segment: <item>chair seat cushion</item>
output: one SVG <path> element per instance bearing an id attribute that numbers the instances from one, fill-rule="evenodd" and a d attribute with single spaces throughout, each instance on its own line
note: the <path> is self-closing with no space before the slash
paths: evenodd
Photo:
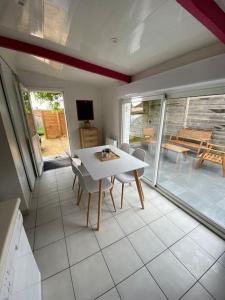
<path id="1" fill-rule="evenodd" d="M 91 176 L 85 176 L 85 182 L 87 190 L 90 193 L 94 193 L 99 191 L 99 181 L 93 180 Z M 108 190 L 112 187 L 112 183 L 106 178 L 105 178 L 103 179 L 102 180 L 102 191 Z"/>
<path id="2" fill-rule="evenodd" d="M 123 173 L 116 175 L 115 176 L 115 177 L 119 182 L 124 183 L 129 183 L 135 181 L 135 177 L 129 172 L 125 173 Z"/>

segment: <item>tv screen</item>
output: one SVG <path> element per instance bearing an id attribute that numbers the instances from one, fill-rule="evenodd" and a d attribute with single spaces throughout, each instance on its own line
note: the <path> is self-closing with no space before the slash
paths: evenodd
<path id="1" fill-rule="evenodd" d="M 94 120 L 93 105 L 93 101 L 91 100 L 76 100 L 77 112 L 78 120 L 81 121 L 90 120 Z"/>

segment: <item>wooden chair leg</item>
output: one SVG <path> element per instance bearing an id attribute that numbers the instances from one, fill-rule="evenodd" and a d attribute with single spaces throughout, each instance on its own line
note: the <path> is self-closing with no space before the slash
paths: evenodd
<path id="1" fill-rule="evenodd" d="M 78 184 L 78 188 L 77 199 L 77 205 L 78 205 L 80 193 L 80 184 Z"/>
<path id="2" fill-rule="evenodd" d="M 82 196 L 83 192 L 83 190 L 81 190 L 78 200 L 77 206 L 78 205 L 79 206 Z"/>
<path id="3" fill-rule="evenodd" d="M 113 196 L 112 191 L 112 187 L 110 190 L 110 194 L 112 202 L 115 212 L 116 212 L 116 209 Z"/>
<path id="4" fill-rule="evenodd" d="M 77 178 L 76 174 L 74 177 L 72 189 L 74 189 L 75 181 L 76 183 L 76 176 Z"/>
<path id="5" fill-rule="evenodd" d="M 101 211 L 102 199 L 102 181 L 100 178 L 99 183 L 99 193 L 98 208 L 98 212 L 97 227 L 97 231 L 99 230 L 100 226 Z"/>
<path id="6" fill-rule="evenodd" d="M 135 179 L 138 192 L 142 208 L 143 210 L 144 208 L 143 196 L 142 196 L 140 184 L 137 169 L 136 171 L 135 169 L 134 174 Z"/>
<path id="7" fill-rule="evenodd" d="M 139 178 L 140 187 L 142 195 L 143 201 L 144 199 L 144 194 L 141 181 Z"/>
<path id="8" fill-rule="evenodd" d="M 89 192 L 88 198 L 88 202 L 87 215 L 87 225 L 88 227 L 89 219 L 89 214 L 90 208 L 91 198 L 92 194 L 90 193 Z"/>
<path id="9" fill-rule="evenodd" d="M 121 198 L 121 210 L 123 206 L 123 201 L 124 187 L 124 183 L 122 183 L 122 187 Z"/>
<path id="10" fill-rule="evenodd" d="M 111 176 L 112 189 L 111 187 L 112 190 L 114 188 L 115 176 Z"/>

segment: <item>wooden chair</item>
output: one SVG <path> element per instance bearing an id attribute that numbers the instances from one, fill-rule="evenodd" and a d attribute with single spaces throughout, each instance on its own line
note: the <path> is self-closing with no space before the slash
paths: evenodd
<path id="1" fill-rule="evenodd" d="M 126 172 L 128 173 L 124 173 L 117 175 L 115 175 L 113 179 L 113 183 L 114 183 L 115 179 L 122 183 L 121 199 L 121 208 L 123 207 L 123 203 L 124 187 L 125 183 L 130 183 L 135 181 L 135 178 L 132 172 Z M 143 149 L 137 148 L 133 153 L 132 155 L 137 158 L 143 161 L 144 161 L 146 153 Z M 144 173 L 144 168 L 138 170 L 138 179 L 140 180 Z M 140 187 L 142 196 L 144 199 L 144 195 L 142 187 L 140 182 Z"/>
<path id="2" fill-rule="evenodd" d="M 208 161 L 216 164 L 220 164 L 222 167 L 223 178 L 224 176 L 225 178 L 225 145 L 219 145 L 208 143 L 206 147 L 203 147 L 200 149 L 201 153 L 197 156 L 198 159 L 196 163 L 195 167 L 198 168 L 205 162 L 203 161 Z"/>
<path id="3" fill-rule="evenodd" d="M 78 177 L 77 168 L 81 171 L 81 172 L 83 176 L 88 176 L 89 174 L 85 167 L 82 164 L 81 160 L 77 157 L 72 158 L 72 157 L 69 152 L 66 152 L 66 153 L 70 160 L 72 170 L 74 174 L 74 178 L 72 188 L 73 190 L 76 181 L 77 175 Z M 79 184 L 78 191 L 78 197 L 79 195 L 80 190 L 80 186 Z"/>
<path id="4" fill-rule="evenodd" d="M 148 144 L 152 144 L 156 143 L 155 136 L 155 129 L 153 128 L 143 128 L 142 134 L 143 132 L 143 138 L 142 142 Z"/>
<path id="5" fill-rule="evenodd" d="M 93 193 L 98 193 L 99 191 L 99 181 L 96 181 L 91 178 L 91 176 L 83 176 L 79 168 L 76 167 L 76 171 L 78 175 L 79 183 L 81 188 L 81 192 L 79 194 L 77 205 L 79 205 L 82 197 L 83 191 L 86 191 L 88 194 L 88 200 L 87 219 L 87 225 L 88 227 L 89 219 L 89 213 L 90 209 L 91 199 Z M 113 206 L 115 211 L 116 211 L 116 209 L 113 197 L 112 190 L 113 186 L 111 182 L 106 178 L 102 180 L 102 191 L 104 192 L 108 190 L 110 191 L 110 194 Z"/>

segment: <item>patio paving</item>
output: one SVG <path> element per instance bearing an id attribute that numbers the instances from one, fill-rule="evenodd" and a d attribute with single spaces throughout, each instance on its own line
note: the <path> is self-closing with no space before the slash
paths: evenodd
<path id="1" fill-rule="evenodd" d="M 204 215 L 225 229 L 225 179 L 222 174 L 222 170 L 221 165 L 217 165 L 206 161 L 200 168 L 196 169 L 194 167 L 196 154 L 189 152 L 189 160 L 184 160 L 182 156 L 176 164 L 176 154 L 174 153 L 163 150 L 161 157 L 159 169 L 158 186 L 161 186 Z M 146 160 L 150 166 L 145 171 L 145 177 L 149 179 L 153 179 L 154 161 L 154 155 L 147 150 L 147 156 Z"/>

